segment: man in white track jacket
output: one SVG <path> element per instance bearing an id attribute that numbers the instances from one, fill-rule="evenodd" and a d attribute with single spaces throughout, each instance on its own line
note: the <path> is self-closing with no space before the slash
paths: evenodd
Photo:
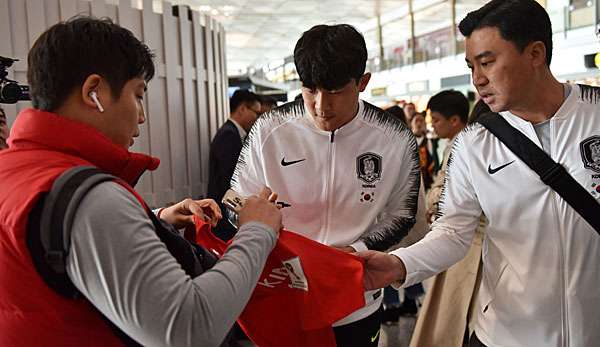
<path id="1" fill-rule="evenodd" d="M 600 345 L 600 237 L 587 222 L 533 171 L 482 125 L 476 124 L 462 132 L 455 142 L 448 167 L 439 218 L 432 226 L 432 230 L 423 240 L 409 248 L 397 250 L 390 255 L 374 252 L 361 253 L 367 262 L 368 274 L 366 284 L 368 288 L 377 288 L 394 281 L 404 281 L 404 286 L 413 284 L 444 270 L 462 258 L 468 250 L 482 211 L 489 220 L 483 247 L 483 270 L 471 346 L 507 347 L 514 346 L 574 347 Z M 466 16 L 459 27 L 466 39 L 466 60 L 472 71 L 473 83 L 486 103 L 565 168 L 597 200 L 600 195 L 600 89 L 589 86 L 559 83 L 552 75 L 549 68 L 552 50 L 552 32 L 548 15 L 535 0 L 494 0 Z"/>
<path id="2" fill-rule="evenodd" d="M 268 184 L 279 196 L 285 227 L 316 241 L 350 252 L 370 249 L 386 250 L 396 245 L 414 225 L 419 197 L 420 179 L 415 139 L 409 129 L 402 123 L 382 110 L 358 99 L 359 93 L 365 89 L 371 75 L 364 73 L 367 54 L 364 38 L 353 27 L 346 25 L 319 25 L 304 33 L 296 45 L 294 58 L 303 86 L 302 91 L 303 99 L 283 106 L 261 117 L 252 128 L 242 151 L 232 182 L 233 189 L 244 196 L 253 192 L 257 186 Z M 337 346 L 377 346 L 381 319 L 381 291 L 366 292 L 366 306 L 335 324 L 335 331 Z"/>

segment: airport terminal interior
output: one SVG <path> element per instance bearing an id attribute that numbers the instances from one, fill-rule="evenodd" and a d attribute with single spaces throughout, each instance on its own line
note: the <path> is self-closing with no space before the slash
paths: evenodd
<path id="1" fill-rule="evenodd" d="M 364 39 L 367 55 L 364 72 L 371 74 L 359 95 L 361 107 L 386 110 L 385 117 L 396 117 L 400 128 L 414 135 L 421 180 L 423 207 L 438 178 L 441 190 L 449 152 L 456 134 L 448 135 L 438 122 L 454 123 L 434 107 L 435 95 L 453 90 L 464 103 L 465 118 L 481 100 L 491 105 L 494 97 L 478 92 L 474 75 L 466 60 L 466 40 L 458 25 L 471 12 L 480 9 L 489 0 L 73 0 L 0 0 L 0 105 L 6 118 L 0 118 L 0 126 L 5 125 L 7 135 L 24 110 L 30 108 L 28 80 L 28 53 L 40 35 L 55 24 L 78 15 L 111 18 L 113 22 L 131 31 L 154 55 L 154 78 L 147 83 L 147 90 L 142 102 L 144 120 L 130 150 L 160 158 L 160 167 L 140 177 L 135 189 L 151 209 L 157 210 L 186 199 L 221 199 L 224 191 L 213 197 L 210 187 L 215 163 L 214 148 L 228 123 L 241 137 L 235 158 L 241 154 L 231 186 L 241 188 L 249 179 L 243 165 L 258 165 L 258 155 L 276 155 L 275 165 L 298 167 L 315 144 L 301 144 L 283 158 L 283 149 L 267 147 L 269 133 L 256 129 L 289 112 L 292 103 L 301 108 L 309 94 L 313 104 L 321 92 L 333 95 L 343 90 L 342 86 L 321 91 L 321 85 L 304 87 L 300 71 L 294 50 L 301 36 L 316 25 L 350 24 Z M 600 0 L 535 0 L 546 12 L 551 22 L 552 58 L 548 71 L 562 84 L 600 87 Z M 381 329 L 372 339 L 381 347 L 482 346 L 469 342 L 471 311 L 466 304 L 460 343 L 428 345 L 427 333 L 436 329 L 436 322 L 418 318 L 444 297 L 427 298 L 428 292 L 441 290 L 440 278 L 436 276 L 399 291 L 389 286 L 374 297 L 382 296 Z M 377 206 L 384 197 L 375 187 L 391 164 L 370 151 L 349 159 L 340 175 L 361 180 L 362 190 L 353 195 L 343 195 L 349 205 Z M 585 188 L 594 199 L 600 198 L 600 134 L 578 143 L 573 152 L 580 153 L 593 181 Z M 521 342 L 515 346 L 593 346 L 572 338 L 586 329 L 600 331 L 597 315 L 594 323 L 580 324 L 578 330 L 565 323 L 561 330 L 570 329 L 562 344 Z M 325 159 L 323 163 L 301 176 L 307 193 L 320 188 L 335 169 Z M 290 288 L 306 282 L 306 275 L 284 261 L 283 274 L 271 275 L 271 279 L 290 281 Z M 228 346 L 261 346 L 260 339 L 252 339 L 236 324 L 228 336 Z M 475 269 L 470 269 L 473 282 L 472 296 L 476 296 L 482 278 L 478 251 Z M 285 200 L 276 200 L 284 218 L 294 206 Z M 482 164 L 489 174 L 512 168 L 506 158 L 507 167 Z M 354 240 L 344 239 L 345 245 L 353 250 L 366 250 L 369 242 L 365 241 L 359 249 Z M 221 205 L 225 221 L 236 213 L 229 205 Z M 480 340 L 492 346 L 514 346 L 492 341 L 495 337 L 485 336 Z M 483 237 L 484 255 L 494 242 Z M 304 221 L 301 217 L 288 217 L 293 227 Z M 284 179 L 276 175 L 267 177 L 267 183 L 279 182 Z M 14 145 L 10 138 L 0 140 L 0 147 Z M 425 223 L 429 224 L 437 218 L 428 210 Z M 300 190 L 293 187 L 282 191 L 284 197 Z M 333 239 L 327 235 L 314 239 L 326 244 Z M 299 137 L 290 132 L 287 138 L 294 142 Z M 249 115 L 256 116 L 248 125 L 244 119 Z M 518 272 L 505 264 L 503 270 Z M 485 330 L 505 334 L 488 326 Z M 268 286 L 276 282 L 260 279 Z M 330 70 L 345 71 L 339 65 Z M 393 245 L 383 251 L 405 246 Z M 334 128 L 329 142 L 334 143 Z M 323 225 L 331 222 L 328 214 Z M 230 172 L 225 185 L 229 188 Z M 331 188 L 324 183 L 323 191 Z M 572 305 L 587 305 L 582 301 Z"/>

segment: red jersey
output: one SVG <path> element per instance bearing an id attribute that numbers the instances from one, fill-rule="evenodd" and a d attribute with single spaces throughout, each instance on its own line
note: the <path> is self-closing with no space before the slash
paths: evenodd
<path id="1" fill-rule="evenodd" d="M 257 286 L 238 322 L 253 342 L 262 347 L 272 347 L 287 346 L 291 347 L 318 346 L 327 347 L 336 345 L 332 324 L 350 314 L 365 305 L 363 279 L 363 260 L 355 256 L 316 242 L 290 231 L 282 230 L 277 243 L 268 258 Z M 196 239 L 199 244 L 222 255 L 228 245 L 214 235 L 209 225 L 196 218 Z"/>

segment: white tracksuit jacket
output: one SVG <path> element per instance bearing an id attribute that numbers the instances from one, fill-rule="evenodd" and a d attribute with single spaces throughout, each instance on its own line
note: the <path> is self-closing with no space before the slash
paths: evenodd
<path id="1" fill-rule="evenodd" d="M 413 246 L 392 252 L 403 260 L 407 269 L 406 285 L 418 282 L 447 268 L 462 258 L 467 253 L 482 211 L 489 220 L 483 247 L 483 273 L 474 328 L 479 339 L 489 347 L 535 346 L 558 347 L 600 346 L 600 237 L 585 220 L 493 135 L 481 125 L 477 124 L 464 130 L 455 141 L 449 164 L 440 209 L 441 215 L 425 238 Z M 564 166 L 570 174 L 596 198 L 600 198 L 600 88 L 572 85 L 571 92 L 555 115 L 550 120 L 551 144 L 550 152 L 553 159 Z M 541 147 L 540 143 L 532 124 L 504 111 L 501 116 Z"/>
<path id="2" fill-rule="evenodd" d="M 341 247 L 351 245 L 358 250 L 374 249 L 385 250 L 394 246 L 404 237 L 414 224 L 419 194 L 420 173 L 414 136 L 404 124 L 373 105 L 360 101 L 357 116 L 347 124 L 333 132 L 318 130 L 301 100 L 284 105 L 258 119 L 245 142 L 232 181 L 232 188 L 242 195 L 256 194 L 265 184 L 279 194 L 278 200 L 285 206 L 282 210 L 284 227 L 323 244 Z M 343 325 L 361 319 L 372 313 L 381 305 L 380 291 L 366 293 L 367 305 L 334 325 Z"/>

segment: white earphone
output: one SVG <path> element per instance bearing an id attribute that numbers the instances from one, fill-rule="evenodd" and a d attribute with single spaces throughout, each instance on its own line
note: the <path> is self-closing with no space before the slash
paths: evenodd
<path id="1" fill-rule="evenodd" d="M 91 91 L 89 94 L 90 98 L 94 101 L 99 111 L 99 112 L 103 113 L 104 111 L 104 109 L 100 103 L 98 99 L 97 94 L 95 91 Z"/>

